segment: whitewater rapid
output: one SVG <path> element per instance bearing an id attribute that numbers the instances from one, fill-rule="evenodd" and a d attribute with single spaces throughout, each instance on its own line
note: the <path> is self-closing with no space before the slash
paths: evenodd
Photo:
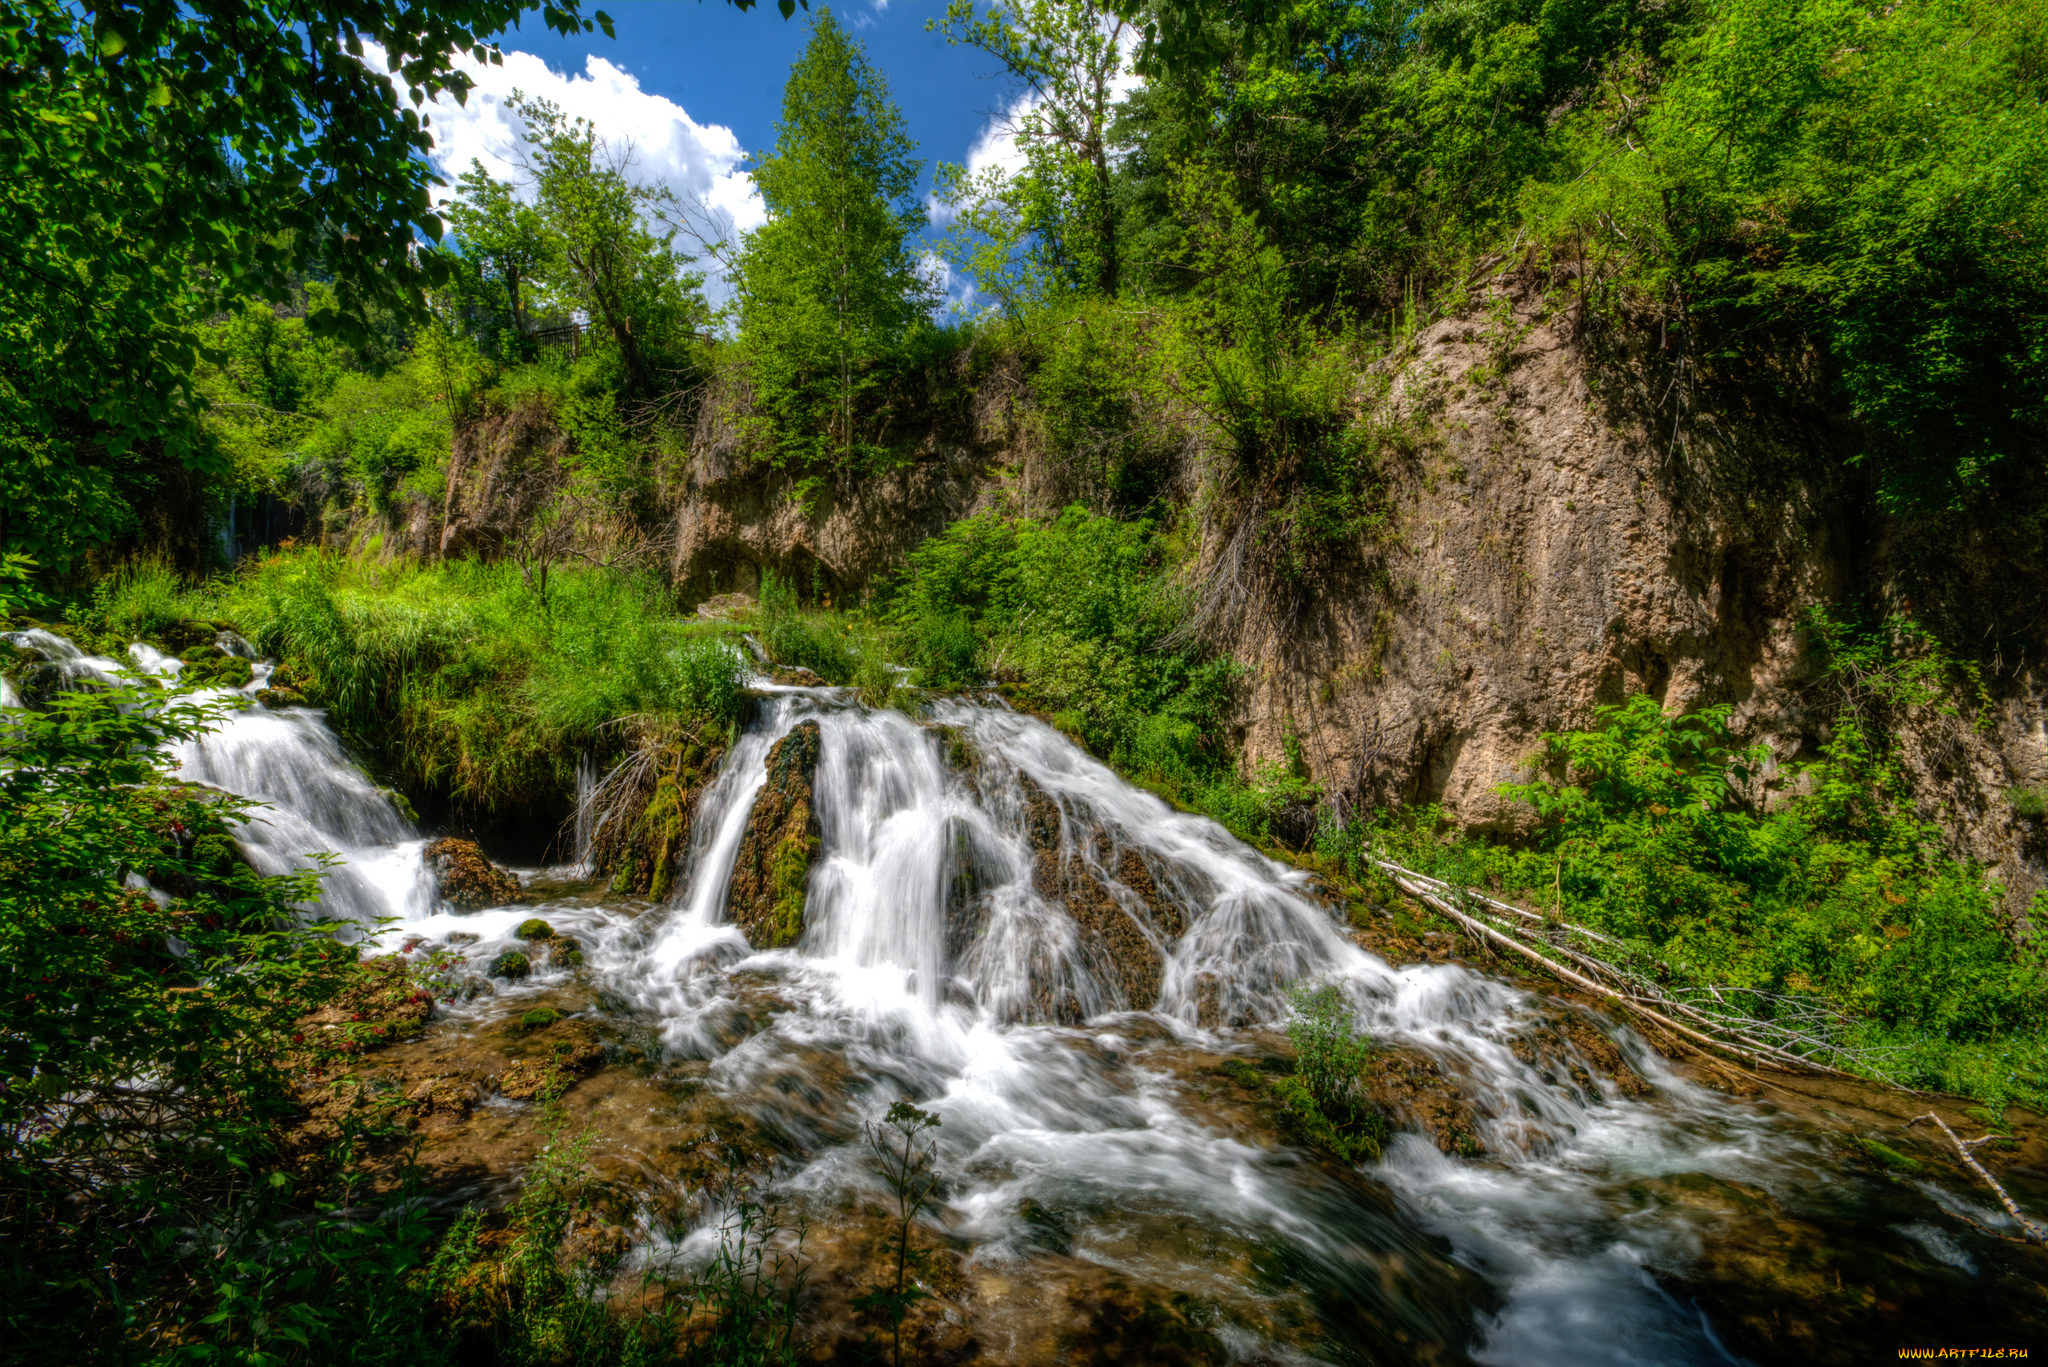
<path id="1" fill-rule="evenodd" d="M 1047 725 L 997 705 L 939 699 L 922 719 L 861 706 L 847 691 L 761 685 L 757 712 L 700 801 L 686 873 L 670 903 L 650 909 L 587 899 L 459 914 L 437 898 L 413 823 L 347 756 L 316 709 L 250 707 L 176 752 L 183 775 L 269 803 L 243 841 L 264 871 L 307 867 L 317 850 L 341 855 L 319 904 L 387 947 L 460 953 L 481 967 L 536 913 L 586 946 L 585 968 L 540 968 L 516 996 L 582 973 L 657 1035 L 668 1057 L 706 1062 L 708 1082 L 776 1132 L 805 1139 L 779 1186 L 826 1201 L 866 1180 L 857 1127 L 904 1098 L 936 1113 L 946 1228 L 973 1267 L 1029 1266 L 1044 1241 L 1030 1211 L 1065 1211 L 1067 1257 L 1213 1306 L 1211 1329 L 1238 1360 L 1306 1360 L 1266 1332 L 1296 1291 L 1246 1272 L 1270 1263 L 1320 1288 L 1318 1306 L 1367 1305 L 1372 1320 L 1484 1364 L 1735 1363 L 1706 1313 L 1668 1288 L 1723 1229 L 1711 1206 L 1673 1193 L 1712 1178 L 1793 1202 L 1843 1180 L 1795 1128 L 1688 1083 L 1628 1030 L 1603 1025 L 1652 1092 L 1635 1099 L 1556 1079 L 1515 1055 L 1515 1035 L 1556 1005 L 1456 964 L 1392 966 L 1358 946 L 1302 875 L 1121 779 Z M 1176 1062 L 1190 1053 L 1250 1055 L 1285 1018 L 1284 989 L 1303 980 L 1338 983 L 1373 1040 L 1428 1054 L 1476 1106 L 1486 1159 L 1449 1158 L 1420 1136 L 1402 1133 L 1349 1186 L 1297 1152 L 1249 1143 L 1208 1118 Z M 733 865 L 775 741 L 806 721 L 821 730 L 813 799 L 822 834 L 798 943 L 756 952 L 723 914 Z M 1131 1001 L 1089 961 L 1074 919 L 1034 883 L 1025 779 L 1058 805 L 1061 861 L 1082 861 L 1106 884 L 1133 853 L 1185 928 L 1170 937 L 1132 910 L 1165 961 L 1156 1000 Z M 1483 1289 L 1439 1311 L 1426 1302 L 1433 1258 L 1439 1280 L 1469 1274 Z M 1080 1006 L 1078 1025 L 1034 1022 L 1032 1003 L 1050 986 Z M 841 1080 L 821 1127 L 811 1074 L 823 1058 Z M 33 642 L 84 675 L 117 666 Z M 958 944 L 963 887 L 977 900 L 972 941 Z M 588 816 L 576 823 L 576 860 L 590 849 Z M 152 652 L 133 663 L 162 673 L 176 668 Z"/>

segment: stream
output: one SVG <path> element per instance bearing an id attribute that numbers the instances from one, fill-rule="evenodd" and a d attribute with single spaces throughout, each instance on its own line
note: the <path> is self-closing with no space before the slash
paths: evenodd
<path id="1" fill-rule="evenodd" d="M 386 951 L 458 953 L 481 968 L 536 914 L 583 944 L 585 960 L 444 1011 L 438 1031 L 472 1030 L 576 979 L 601 1012 L 780 1139 L 776 1190 L 825 1214 L 876 1190 L 859 1129 L 901 1098 L 934 1112 L 943 1201 L 930 1221 L 956 1251 L 967 1292 L 948 1313 L 986 1361 L 1047 1361 L 1047 1325 L 1087 1287 L 1118 1286 L 1126 1321 L 1054 1350 L 1067 1360 L 1575 1364 L 1871 1361 L 1910 1346 L 2048 1345 L 2038 1253 L 1996 1240 L 2005 1214 L 1952 1165 L 1898 1172 L 1868 1160 L 1863 1135 L 1903 1149 L 1896 1125 L 1915 1105 L 1874 1088 L 1769 1088 L 1747 1097 L 1712 1089 L 1615 1022 L 1587 1015 L 1649 1087 L 1639 1096 L 1600 1082 L 1593 1059 L 1535 1057 L 1517 1044 L 1561 1003 L 1459 962 L 1390 964 L 1360 945 L 1305 876 L 1124 781 L 1047 725 L 999 706 L 938 699 L 923 719 L 863 707 L 845 690 L 759 683 L 757 712 L 700 802 L 686 874 L 662 906 L 606 895 L 574 866 L 524 874 L 542 899 L 462 914 L 439 902 L 419 831 L 347 755 L 316 709 L 251 706 L 177 754 L 184 775 L 270 804 L 243 833 L 246 854 L 265 873 L 303 866 L 316 849 L 339 854 L 321 902 Z M 1456 1157 L 1416 1131 L 1394 1133 L 1380 1159 L 1352 1167 L 1266 1136 L 1210 1078 L 1232 1059 L 1258 1064 L 1281 1054 L 1288 984 L 1336 982 L 1374 1042 L 1430 1058 L 1471 1106 L 1480 1153 Z M 798 944 L 756 952 L 724 915 L 727 883 L 774 741 L 805 721 L 821 730 L 814 805 L 822 833 Z M 1057 804 L 1060 865 L 1083 866 L 1114 893 L 1140 865 L 1153 890 L 1126 911 L 1160 958 L 1156 996 L 1141 1001 L 1088 950 L 1072 915 L 1036 881 L 1029 793 Z M 77 677 L 116 669 L 43 632 L 13 636 Z M 2028 1129 L 2023 1162 L 2003 1168 L 2023 1206 L 2043 1211 L 2039 1136 Z M 178 665 L 138 645 L 130 666 L 166 674 Z"/>

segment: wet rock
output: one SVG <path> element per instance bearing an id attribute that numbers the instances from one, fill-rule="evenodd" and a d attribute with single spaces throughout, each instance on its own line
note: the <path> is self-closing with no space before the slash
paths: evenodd
<path id="1" fill-rule="evenodd" d="M 248 684 L 253 676 L 251 661 L 220 651 L 209 638 L 207 643 L 184 650 L 178 657 L 184 666 L 180 673 L 181 682 L 200 687 L 238 689 Z"/>
<path id="2" fill-rule="evenodd" d="M 418 1080 L 404 1094 L 418 1116 L 436 1115 L 458 1119 L 466 1118 L 481 1099 L 480 1090 L 472 1083 L 457 1076 L 433 1076 Z"/>
<path id="3" fill-rule="evenodd" d="M 696 615 L 701 619 L 711 621 L 730 621 L 745 616 L 755 608 L 755 601 L 750 595 L 736 592 L 713 595 L 698 605 Z"/>
<path id="4" fill-rule="evenodd" d="M 1518 1060 L 1538 1070 L 1551 1085 L 1573 1085 L 1591 1102 L 1608 1100 L 1608 1088 L 1623 1096 L 1633 1097 L 1647 1095 L 1652 1089 L 1623 1056 L 1615 1042 L 1588 1017 L 1567 1007 L 1552 1011 L 1518 1033 L 1509 1046 Z"/>
<path id="5" fill-rule="evenodd" d="M 595 1041 L 587 1039 L 557 1043 L 552 1056 L 522 1059 L 511 1064 L 498 1079 L 498 1093 L 511 1100 L 551 1099 L 559 1096 L 579 1079 L 599 1070 L 605 1063 L 605 1048 Z"/>
<path id="6" fill-rule="evenodd" d="M 520 924 L 515 933 L 517 938 L 529 941 L 546 941 L 555 939 L 555 932 L 548 922 L 539 918 L 530 918 Z"/>
<path id="7" fill-rule="evenodd" d="M 1419 1131 L 1427 1135 L 1442 1153 L 1462 1157 L 1480 1157 L 1486 1150 L 1479 1136 L 1479 1112 L 1428 1054 L 1409 1049 L 1389 1049 L 1376 1054 L 1366 1071 L 1364 1084 L 1374 1107 L 1393 1121 L 1397 1127 Z"/>
<path id="8" fill-rule="evenodd" d="M 793 945 L 802 934 L 808 874 L 821 836 L 813 804 L 813 782 L 820 749 L 820 730 L 816 722 L 804 722 L 777 741 L 766 759 L 767 781 L 756 800 L 735 861 L 728 893 L 727 912 L 755 948 L 777 948 Z"/>
<path id="9" fill-rule="evenodd" d="M 800 687 L 826 687 L 826 681 L 812 670 L 798 666 L 782 666 L 774 669 L 771 673 L 771 677 L 777 685 Z"/>
<path id="10" fill-rule="evenodd" d="M 556 1023 L 562 1019 L 562 1013 L 550 1007 L 539 1007 L 524 1013 L 519 1019 L 518 1028 L 522 1033 L 540 1030 Z"/>
<path id="11" fill-rule="evenodd" d="M 602 807 L 592 814 L 595 825 L 590 856 L 592 868 L 618 894 L 641 894 L 657 900 L 667 897 L 685 864 L 701 794 L 716 773 L 724 752 L 721 746 L 706 744 L 691 736 L 648 734 L 637 737 L 635 751 L 605 783 Z"/>
<path id="12" fill-rule="evenodd" d="M 434 877 L 442 897 L 459 909 L 473 910 L 510 904 L 519 900 L 520 888 L 516 878 L 487 859 L 475 842 L 443 837 L 429 844 L 425 851 L 426 865 Z"/>
<path id="13" fill-rule="evenodd" d="M 531 965 L 527 955 L 519 951 L 509 950 L 498 955 L 492 962 L 487 971 L 489 976 L 495 978 L 522 979 L 530 975 Z"/>
<path id="14" fill-rule="evenodd" d="M 296 690 L 282 687 L 267 687 L 256 691 L 255 697 L 264 707 L 274 710 L 281 710 L 286 708 L 309 706 L 308 701 L 304 694 Z"/>
<path id="15" fill-rule="evenodd" d="M 1080 929 L 1083 955 L 1096 979 L 1111 987 L 1121 1007 L 1146 1010 L 1157 1003 L 1166 960 L 1162 948 L 1186 930 L 1182 909 L 1163 895 L 1139 851 L 1129 847 L 1113 849 L 1106 831 L 1085 832 L 1072 842 L 1063 838 L 1064 819 L 1058 803 L 1026 774 L 1016 778 L 1024 796 L 1025 834 L 1035 853 L 1033 885 L 1041 896 L 1062 906 Z M 1050 1014 L 1055 1020 L 1066 1014 L 1055 1001 Z M 1099 863 L 1093 852 L 1109 851 Z"/>
<path id="16" fill-rule="evenodd" d="M 584 959 L 580 943 L 571 937 L 557 935 L 547 945 L 547 962 L 550 967 L 573 968 L 582 966 Z"/>
<path id="17" fill-rule="evenodd" d="M 364 961 L 352 982 L 318 1010 L 300 1018 L 297 1031 L 317 1047 L 327 1047 L 354 1054 L 417 1037 L 433 1014 L 434 998 L 413 979 L 408 963 L 394 956 Z"/>

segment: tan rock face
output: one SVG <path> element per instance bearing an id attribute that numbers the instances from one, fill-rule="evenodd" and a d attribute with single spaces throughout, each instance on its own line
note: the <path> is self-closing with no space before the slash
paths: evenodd
<path id="1" fill-rule="evenodd" d="M 775 743 L 766 760 L 767 780 L 757 798 L 735 860 L 728 891 L 727 913 L 755 948 L 779 948 L 795 944 L 803 932 L 806 888 L 811 864 L 821 836 L 813 804 L 813 783 L 820 750 L 820 729 L 816 722 L 803 722 Z"/>
<path id="2" fill-rule="evenodd" d="M 1840 700 L 1821 682 L 1800 630 L 1809 609 L 1876 594 L 1887 606 L 1887 554 L 1867 495 L 1822 423 L 1797 426 L 1763 413 L 1696 415 L 1681 444 L 1643 419 L 1620 366 L 1595 364 L 1537 298 L 1499 287 L 1467 314 L 1426 328 L 1394 380 L 1387 403 L 1397 420 L 1424 436 L 1410 455 L 1388 454 L 1392 523 L 1352 550 L 1350 569 L 1244 614 L 1231 648 L 1253 671 L 1239 723 L 1248 765 L 1283 758 L 1290 731 L 1325 793 L 1356 804 L 1440 803 L 1467 825 L 1512 829 L 1527 817 L 1496 790 L 1525 775 L 1547 732 L 1592 726 L 1598 706 L 1647 692 L 1674 712 L 1726 702 L 1744 739 L 1770 743 L 1777 767 L 1811 758 Z M 1915 708 L 1898 740 L 1924 811 L 1944 821 L 1956 850 L 1986 862 L 2008 885 L 2014 910 L 2048 880 L 2048 846 L 2036 825 L 2013 818 L 2005 789 L 2048 779 L 2048 681 L 2030 667 L 2010 676 L 1980 722 Z"/>

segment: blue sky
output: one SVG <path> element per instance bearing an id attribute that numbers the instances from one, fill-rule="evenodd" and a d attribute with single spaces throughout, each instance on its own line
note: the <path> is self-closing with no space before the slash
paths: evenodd
<path id="1" fill-rule="evenodd" d="M 763 213 L 747 172 L 751 154 L 772 150 L 784 83 L 809 34 L 807 15 L 783 20 L 770 0 L 743 14 L 721 0 L 623 3 L 604 5 L 615 21 L 615 40 L 599 32 L 567 39 L 547 31 L 534 14 L 523 28 L 500 35 L 504 65 L 482 69 L 460 59 L 478 83 L 464 108 L 442 100 L 431 112 L 440 169 L 450 183 L 477 158 L 501 178 L 517 180 L 519 123 L 506 106 L 513 91 L 550 98 L 570 114 L 587 118 L 616 146 L 632 145 L 634 177 L 671 186 L 685 201 L 708 208 L 713 236 L 729 237 L 759 222 Z M 983 53 L 951 45 L 924 25 L 944 13 L 942 0 L 858 0 L 834 9 L 884 75 L 929 172 L 939 160 L 964 161 L 975 167 L 1014 159 L 1003 116 L 1018 94 Z M 716 303 L 726 292 L 715 274 L 707 288 Z"/>
<path id="2" fill-rule="evenodd" d="M 598 32 L 570 40 L 548 32 L 536 20 L 500 37 L 503 49 L 533 54 L 559 70 L 582 71 L 587 57 L 594 54 L 636 77 L 642 89 L 671 99 L 697 120 L 729 126 L 747 151 L 772 149 L 784 82 L 806 39 L 810 23 L 804 10 L 785 22 L 770 0 L 743 14 L 722 0 L 617 0 L 602 6 L 614 19 L 616 42 Z M 834 6 L 834 13 L 855 35 L 886 79 L 926 160 L 960 160 L 1011 93 L 990 59 L 970 49 L 952 46 L 924 26 L 944 13 L 942 0 L 898 0 L 879 6 L 868 0 Z"/>

